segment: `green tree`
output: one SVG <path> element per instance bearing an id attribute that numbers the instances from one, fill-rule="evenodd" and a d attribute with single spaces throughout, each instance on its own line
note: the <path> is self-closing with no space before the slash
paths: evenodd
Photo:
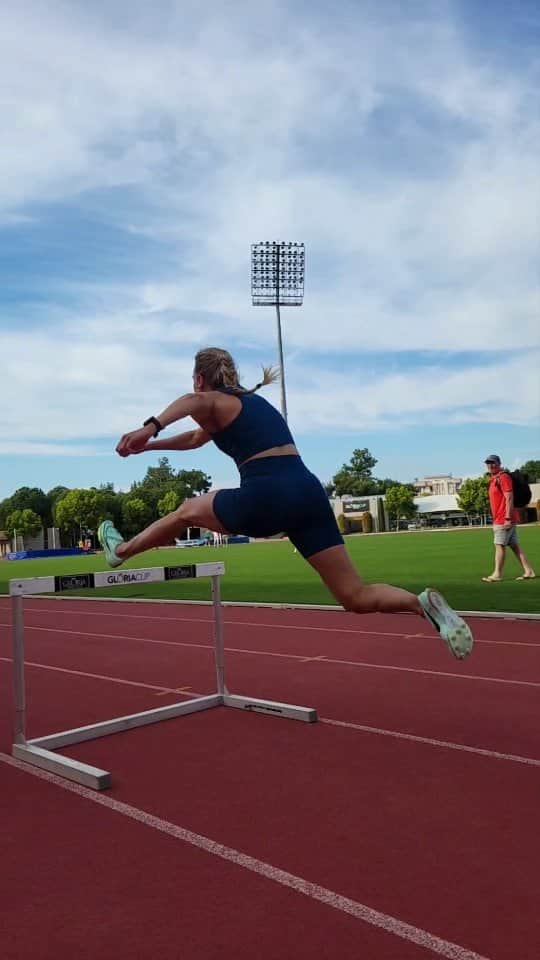
<path id="1" fill-rule="evenodd" d="M 6 525 L 8 536 L 16 533 L 17 537 L 23 538 L 36 536 L 44 526 L 40 516 L 30 509 L 26 508 L 13 511 L 6 519 Z"/>
<path id="2" fill-rule="evenodd" d="M 206 492 L 210 489 L 211 478 L 202 471 L 196 470 L 175 472 L 167 457 L 161 457 L 157 466 L 149 467 L 143 480 L 132 485 L 129 494 L 130 498 L 133 496 L 144 501 L 150 509 L 150 520 L 158 519 L 159 514 L 158 503 L 169 491 L 174 491 L 177 495 L 180 503 L 189 498 L 198 494 Z"/>
<path id="3" fill-rule="evenodd" d="M 138 497 L 130 495 L 124 498 L 122 505 L 122 521 L 121 526 L 122 532 L 126 538 L 130 537 L 141 531 L 152 519 L 150 508 L 144 500 Z"/>
<path id="4" fill-rule="evenodd" d="M 179 485 L 178 491 L 181 501 L 208 492 L 211 486 L 211 477 L 202 471 L 198 470 L 179 470 L 176 476 L 176 480 Z"/>
<path id="5" fill-rule="evenodd" d="M 399 521 L 401 518 L 412 519 L 418 510 L 414 502 L 414 493 L 409 485 L 395 484 L 386 491 L 385 498 L 385 503 L 387 511 L 390 517 L 395 519 L 397 530 L 399 527 Z"/>
<path id="6" fill-rule="evenodd" d="M 88 531 L 95 532 L 99 523 L 106 514 L 106 502 L 100 490 L 93 489 L 72 489 L 57 502 L 55 511 L 56 521 L 61 530 L 69 531 L 73 542 L 78 541 L 83 533 Z"/>
<path id="7" fill-rule="evenodd" d="M 56 506 L 63 496 L 69 492 L 69 488 L 59 485 L 47 492 L 47 497 L 49 504 L 49 509 L 48 526 L 58 526 L 56 518 Z"/>
<path id="8" fill-rule="evenodd" d="M 159 502 L 158 500 L 158 511 L 160 518 L 176 510 L 180 504 L 180 499 L 176 491 L 170 489 Z"/>
<path id="9" fill-rule="evenodd" d="M 468 519 L 477 513 L 476 507 L 476 503 L 478 491 L 478 478 L 468 478 L 462 482 L 456 499 L 458 507 L 467 515 Z"/>
<path id="10" fill-rule="evenodd" d="M 342 496 L 348 494 L 355 496 L 364 496 L 369 493 L 373 485 L 372 470 L 378 461 L 373 457 L 367 448 L 354 449 L 350 462 L 342 466 L 332 479 L 331 483 L 333 484 L 336 496 Z"/>
<path id="11" fill-rule="evenodd" d="M 39 488 L 21 487 L 15 491 L 13 495 L 2 502 L 0 506 L 0 525 L 5 525 L 6 521 L 8 515 L 16 511 L 29 509 L 41 518 L 42 526 L 46 525 L 50 517 L 49 501 L 47 495 Z"/>
<path id="12" fill-rule="evenodd" d="M 540 460 L 529 460 L 520 467 L 520 471 L 528 477 L 529 483 L 535 483 L 540 482 Z"/>
<path id="13" fill-rule="evenodd" d="M 8 516 L 12 511 L 10 505 L 10 498 L 6 498 L 0 502 L 0 528 L 4 528 L 6 525 L 6 520 Z"/>
<path id="14" fill-rule="evenodd" d="M 390 478 L 378 479 L 372 475 L 372 469 L 378 462 L 371 454 L 367 448 L 354 450 L 349 464 L 344 464 L 332 479 L 323 485 L 328 496 L 342 496 L 347 494 L 360 497 L 382 495 L 393 486 L 399 485 L 399 481 Z"/>
<path id="15" fill-rule="evenodd" d="M 51 509 L 51 511 L 54 506 L 70 489 L 62 485 L 58 485 L 47 492 L 47 496 Z"/>
<path id="16" fill-rule="evenodd" d="M 133 483 L 129 492 L 129 500 L 135 499 L 143 501 L 149 508 L 152 520 L 158 518 L 157 503 L 169 489 L 173 489 L 175 478 L 175 473 L 169 462 L 168 458 L 163 457 L 158 460 L 158 466 L 148 467 L 143 480 Z"/>
<path id="17" fill-rule="evenodd" d="M 466 479 L 461 485 L 457 497 L 457 503 L 459 508 L 466 514 L 469 519 L 472 516 L 483 516 L 489 512 L 489 500 L 488 493 L 489 477 L 485 475 L 479 477 Z"/>
<path id="18" fill-rule="evenodd" d="M 108 482 L 100 485 L 98 488 L 92 488 L 98 495 L 99 511 L 100 515 L 99 520 L 108 519 L 112 520 L 115 525 L 119 525 L 122 515 L 122 505 L 123 495 L 115 491 L 112 483 Z"/>
<path id="19" fill-rule="evenodd" d="M 389 478 L 384 478 L 386 479 L 376 481 L 378 485 L 378 489 L 376 492 L 381 494 L 385 494 L 391 487 L 400 485 L 400 482 Z M 413 486 L 407 484 L 404 486 L 408 486 L 413 493 L 413 496 L 417 496 Z"/>

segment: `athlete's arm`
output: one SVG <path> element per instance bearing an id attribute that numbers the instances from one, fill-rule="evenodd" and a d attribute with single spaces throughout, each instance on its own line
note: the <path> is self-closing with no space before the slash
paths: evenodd
<path id="1" fill-rule="evenodd" d="M 163 428 L 179 420 L 190 416 L 197 420 L 199 416 L 209 412 L 214 402 L 214 395 L 207 393 L 190 393 L 183 396 L 174 401 L 156 417 Z"/>
<path id="2" fill-rule="evenodd" d="M 198 422 L 199 417 L 209 413 L 213 402 L 213 397 L 207 393 L 192 393 L 183 396 L 174 401 L 160 413 L 157 419 L 163 428 L 181 419 L 191 416 Z M 155 426 L 151 423 L 147 425 L 123 435 L 116 448 L 116 452 L 125 457 L 131 454 L 142 452 L 146 447 L 155 432 Z M 183 447 L 179 448 L 162 447 L 159 449 L 191 449 Z"/>
<path id="3" fill-rule="evenodd" d="M 211 435 L 201 428 L 198 428 L 172 437 L 161 440 L 148 441 L 145 445 L 144 451 L 163 450 L 190 450 L 198 448 L 211 441 Z"/>

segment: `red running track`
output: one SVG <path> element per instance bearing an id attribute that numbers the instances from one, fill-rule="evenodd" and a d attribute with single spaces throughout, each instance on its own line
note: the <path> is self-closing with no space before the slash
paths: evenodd
<path id="1" fill-rule="evenodd" d="M 538 807 L 540 795 L 539 701 L 540 697 L 540 631 L 537 621 L 473 620 L 476 648 L 466 663 L 456 662 L 424 622 L 411 617 L 356 617 L 343 613 L 226 607 L 227 683 L 234 692 L 317 707 L 323 722 L 311 725 L 221 708 L 71 747 L 65 753 L 113 771 L 113 789 L 96 795 L 9 760 L 11 737 L 10 603 L 0 599 L 0 801 L 3 817 L 0 904 L 3 960 L 65 956 L 112 958 L 307 958 L 407 960 L 444 956 L 459 960 L 536 960 L 540 956 Z M 25 604 L 29 736 L 38 736 L 215 690 L 209 606 L 34 598 Z"/>

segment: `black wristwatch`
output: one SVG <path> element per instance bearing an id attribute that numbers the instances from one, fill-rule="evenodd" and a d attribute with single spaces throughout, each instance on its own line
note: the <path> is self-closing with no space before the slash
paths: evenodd
<path id="1" fill-rule="evenodd" d="M 162 425 L 156 417 L 152 416 L 145 420 L 142 426 L 146 426 L 152 423 L 155 427 L 154 438 L 157 437 L 160 432 L 164 429 Z"/>

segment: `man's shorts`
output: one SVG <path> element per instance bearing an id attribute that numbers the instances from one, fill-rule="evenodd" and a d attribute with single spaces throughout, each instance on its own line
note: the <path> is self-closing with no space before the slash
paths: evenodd
<path id="1" fill-rule="evenodd" d="M 327 496 L 318 478 L 307 469 L 299 456 L 277 456 L 252 460 L 240 467 L 241 486 L 237 489 L 218 489 L 213 502 L 213 507 L 216 517 L 230 534 L 241 533 L 256 538 L 263 538 L 285 532 L 303 557 L 307 558 L 321 551 L 344 543 Z"/>
<path id="2" fill-rule="evenodd" d="M 502 525 L 493 525 L 494 539 L 494 544 L 505 547 L 517 546 L 518 540 L 516 526 L 514 525 L 507 529 Z"/>

